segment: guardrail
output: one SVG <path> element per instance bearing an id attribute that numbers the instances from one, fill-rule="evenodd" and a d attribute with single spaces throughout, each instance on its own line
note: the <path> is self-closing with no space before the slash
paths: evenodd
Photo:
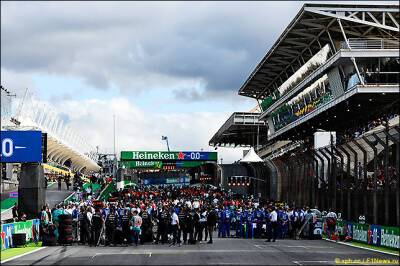
<path id="1" fill-rule="evenodd" d="M 346 42 L 341 42 L 341 48 L 344 49 L 399 49 L 399 41 L 394 39 L 367 39 L 349 38 L 348 41 L 349 45 L 348 46 Z"/>

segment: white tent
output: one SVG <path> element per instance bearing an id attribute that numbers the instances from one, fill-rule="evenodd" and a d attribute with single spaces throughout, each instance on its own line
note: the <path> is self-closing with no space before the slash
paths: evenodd
<path id="1" fill-rule="evenodd" d="M 243 158 L 243 159 L 239 161 L 242 162 L 263 162 L 263 161 L 256 153 L 253 147 L 249 150 L 249 151 Z"/>

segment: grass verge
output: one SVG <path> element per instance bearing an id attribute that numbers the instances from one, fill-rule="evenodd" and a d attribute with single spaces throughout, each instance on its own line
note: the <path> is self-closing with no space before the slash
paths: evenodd
<path id="1" fill-rule="evenodd" d="M 362 243 L 356 242 L 349 242 L 352 246 L 359 247 L 369 248 L 374 250 L 387 252 L 392 254 L 395 255 L 399 256 L 399 251 L 393 250 L 395 249 L 391 249 L 384 247 L 378 247 Z"/>
<path id="2" fill-rule="evenodd" d="M 399 253 L 400 251 L 384 247 L 379 247 L 363 243 L 353 241 L 349 242 L 338 241 L 337 243 L 342 244 L 340 243 L 355 247 L 366 248 L 377 251 L 387 252 L 388 253 L 399 256 Z M 326 236 L 322 238 L 325 240 L 327 240 Z M 333 240 L 332 242 L 334 242 Z"/>
<path id="3" fill-rule="evenodd" d="M 0 261 L 6 260 L 16 256 L 21 255 L 39 248 L 42 246 L 40 241 L 37 246 L 33 243 L 28 243 L 26 247 L 20 247 L 12 248 L 4 250 L 1 250 L 0 257 Z"/>

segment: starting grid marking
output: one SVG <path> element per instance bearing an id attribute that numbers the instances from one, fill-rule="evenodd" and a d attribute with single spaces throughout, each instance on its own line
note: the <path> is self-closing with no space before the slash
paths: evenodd
<path id="1" fill-rule="evenodd" d="M 132 255 L 147 255 L 150 257 L 153 255 L 180 255 L 196 253 L 232 253 L 251 252 L 255 253 L 264 252 L 275 252 L 275 250 L 253 250 L 245 249 L 237 250 L 239 249 L 231 250 L 187 250 L 175 249 L 173 250 L 133 250 L 135 251 L 124 253 L 126 252 L 115 252 L 113 253 L 109 252 L 99 253 L 95 253 L 91 258 L 93 259 L 98 256 L 113 255 L 120 254 L 127 255 L 131 254 Z"/>
<path id="2" fill-rule="evenodd" d="M 313 246 L 297 245 L 293 246 L 287 245 L 264 245 L 260 244 L 262 245 L 253 245 L 257 248 L 262 249 L 270 247 L 274 247 L 289 248 L 296 248 L 313 249 L 331 249 L 334 247 L 329 247 Z"/>

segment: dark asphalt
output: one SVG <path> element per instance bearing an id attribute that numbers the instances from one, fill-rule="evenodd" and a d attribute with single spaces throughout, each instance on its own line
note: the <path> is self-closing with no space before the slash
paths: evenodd
<path id="1" fill-rule="evenodd" d="M 52 208 L 54 205 L 59 203 L 69 196 L 69 195 L 73 193 L 71 185 L 70 190 L 65 190 L 67 189 L 65 184 L 63 181 L 62 184 L 61 190 L 58 190 L 58 186 L 57 183 L 55 183 L 49 186 L 48 187 L 46 190 L 46 201 L 49 205 Z"/>
<path id="2" fill-rule="evenodd" d="M 80 246 L 48 247 L 39 251 L 8 262 L 3 265 L 22 265 L 26 264 L 35 265 L 132 265 L 230 265 L 335 265 L 335 259 L 381 259 L 398 260 L 399 257 L 342 245 L 322 240 L 284 240 L 266 243 L 262 240 L 228 239 L 220 239 L 216 238 L 213 244 L 184 245 L 180 247 L 170 247 L 166 245 L 144 245 L 137 247 L 96 247 Z"/>

